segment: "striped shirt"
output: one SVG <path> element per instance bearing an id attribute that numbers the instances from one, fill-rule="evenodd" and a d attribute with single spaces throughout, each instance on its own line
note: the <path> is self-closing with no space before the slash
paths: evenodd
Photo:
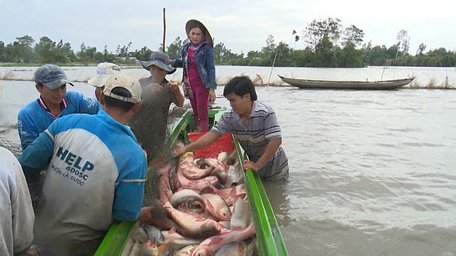
<path id="1" fill-rule="evenodd" d="M 275 139 L 279 139 L 282 137 L 280 128 L 274 111 L 270 106 L 258 101 L 254 101 L 250 115 L 246 126 L 243 125 L 238 114 L 234 113 L 233 111 L 225 112 L 212 130 L 218 133 L 223 134 L 228 132 L 236 135 L 239 142 L 251 160 L 256 161 L 261 157 L 269 141 Z M 282 147 L 279 147 L 275 155 L 259 172 L 260 177 L 265 180 L 275 180 L 288 179 L 288 160 Z"/>

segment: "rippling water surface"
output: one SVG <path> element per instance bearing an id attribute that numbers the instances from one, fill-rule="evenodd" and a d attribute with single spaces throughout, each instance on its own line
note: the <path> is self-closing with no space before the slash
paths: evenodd
<path id="1" fill-rule="evenodd" d="M 283 131 L 283 144 L 290 161 L 290 181 L 286 184 L 266 184 L 268 192 L 290 255 L 441 255 L 448 256 L 456 254 L 456 90 L 420 90 L 404 89 L 396 91 L 354 91 L 302 90 L 291 87 L 257 87 L 259 99 L 265 101 L 275 109 Z M 14 126 L 18 109 L 38 95 L 32 82 L 16 81 L 0 81 L 5 86 L 0 101 L 0 143 L 6 140 L 15 145 L 19 140 Z M 91 95 L 94 89 L 79 81 L 73 89 Z M 218 98 L 218 103 L 227 106 L 226 99 Z M 222 95 L 223 87 L 218 87 L 217 94 Z"/>
<path id="2" fill-rule="evenodd" d="M 456 148 L 456 93 L 451 91 L 416 90 L 382 91 L 344 91 L 302 90 L 291 88 L 269 88 L 259 88 L 259 97 L 273 106 L 282 125 L 284 137 L 283 143 L 289 157 L 291 169 L 290 182 L 284 186 L 275 186 L 267 191 L 281 191 L 281 196 L 270 192 L 290 255 L 456 255 L 456 160 L 454 156 Z"/>

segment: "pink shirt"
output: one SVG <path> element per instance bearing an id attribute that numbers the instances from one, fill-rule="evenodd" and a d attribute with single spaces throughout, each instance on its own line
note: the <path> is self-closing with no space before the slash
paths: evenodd
<path id="1" fill-rule="evenodd" d="M 187 54 L 188 76 L 189 84 L 193 86 L 198 85 L 202 85 L 202 81 L 199 75 L 196 62 L 196 53 L 199 47 L 195 47 L 191 46 L 188 49 Z"/>

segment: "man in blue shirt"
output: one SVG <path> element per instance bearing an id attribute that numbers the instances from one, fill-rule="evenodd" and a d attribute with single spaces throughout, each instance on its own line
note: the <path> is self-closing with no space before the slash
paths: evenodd
<path id="1" fill-rule="evenodd" d="M 36 213 L 35 232 L 36 242 L 44 248 L 46 255 L 93 255 L 100 242 L 114 220 L 125 221 L 135 221 L 139 216 L 143 199 L 147 165 L 146 156 L 129 127 L 126 125 L 131 118 L 140 108 L 141 90 L 138 80 L 129 76 L 119 74 L 110 76 L 106 81 L 101 102 L 104 108 L 95 115 L 81 114 L 67 115 L 56 120 L 31 144 L 25 149 L 19 160 L 26 175 L 37 173 L 45 169 L 45 175 L 42 199 Z"/>
<path id="2" fill-rule="evenodd" d="M 76 92 L 66 92 L 66 84 L 74 85 L 69 82 L 65 73 L 60 67 L 52 64 L 46 64 L 35 70 L 35 78 L 36 88 L 40 94 L 39 98 L 33 101 L 20 110 L 18 116 L 18 128 L 22 149 L 25 149 L 42 132 L 56 119 L 62 116 L 74 113 L 83 113 L 96 114 L 100 108 L 99 104 L 96 100 L 88 98 L 81 94 Z"/>
<path id="3" fill-rule="evenodd" d="M 67 77 L 62 68 L 52 64 L 45 64 L 36 70 L 34 76 L 36 85 L 35 86 L 40 94 L 39 98 L 33 101 L 20 110 L 18 116 L 18 127 L 22 150 L 26 149 L 28 145 L 34 141 L 54 120 L 68 114 L 77 113 L 83 113 L 96 114 L 100 108 L 100 104 L 96 100 L 88 98 L 77 92 L 66 92 L 66 84 L 74 85 L 68 81 Z M 32 199 L 34 209 L 40 200 L 43 177 L 38 173 L 34 175 L 27 176 L 27 181 Z"/>

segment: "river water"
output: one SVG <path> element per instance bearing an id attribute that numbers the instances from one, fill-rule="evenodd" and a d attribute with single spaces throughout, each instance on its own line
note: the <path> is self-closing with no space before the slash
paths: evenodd
<path id="1" fill-rule="evenodd" d="M 289 158 L 290 170 L 290 181 L 285 184 L 265 184 L 290 255 L 342 255 L 346 256 L 367 255 L 456 255 L 456 90 L 431 90 L 403 89 L 395 91 L 363 91 L 301 90 L 293 87 L 257 86 L 258 97 L 272 106 L 276 111 L 283 134 L 283 146 Z M 371 67 L 363 69 L 273 69 L 271 82 L 279 83 L 275 77 L 277 73 L 290 76 L 312 78 L 338 79 L 359 79 L 380 80 L 378 76 L 384 73 L 383 79 L 400 78 L 409 75 L 416 75 L 419 87 L 432 83 L 441 83 L 447 75 L 449 84 L 455 84 L 456 78 L 454 68 L 391 68 Z M 19 144 L 15 124 L 18 110 L 25 104 L 38 96 L 32 81 L 17 81 L 3 80 L 3 94 L 0 99 L 0 143 L 13 148 Z M 269 80 L 270 68 L 218 67 L 218 82 L 243 73 L 254 78 L 259 75 L 265 83 Z M 16 79 L 30 80 L 35 68 L 0 68 L 0 73 Z M 83 81 L 95 73 L 93 67 L 65 69 L 72 80 Z M 74 87 L 68 87 L 92 96 L 93 88 L 82 82 L 76 82 Z M 139 76 L 147 76 L 147 71 L 139 69 L 127 69 L 123 71 Z M 228 106 L 227 101 L 221 97 L 216 100 L 220 105 Z M 222 95 L 223 86 L 217 88 L 217 94 Z M 178 79 L 180 74 L 170 78 Z"/>

